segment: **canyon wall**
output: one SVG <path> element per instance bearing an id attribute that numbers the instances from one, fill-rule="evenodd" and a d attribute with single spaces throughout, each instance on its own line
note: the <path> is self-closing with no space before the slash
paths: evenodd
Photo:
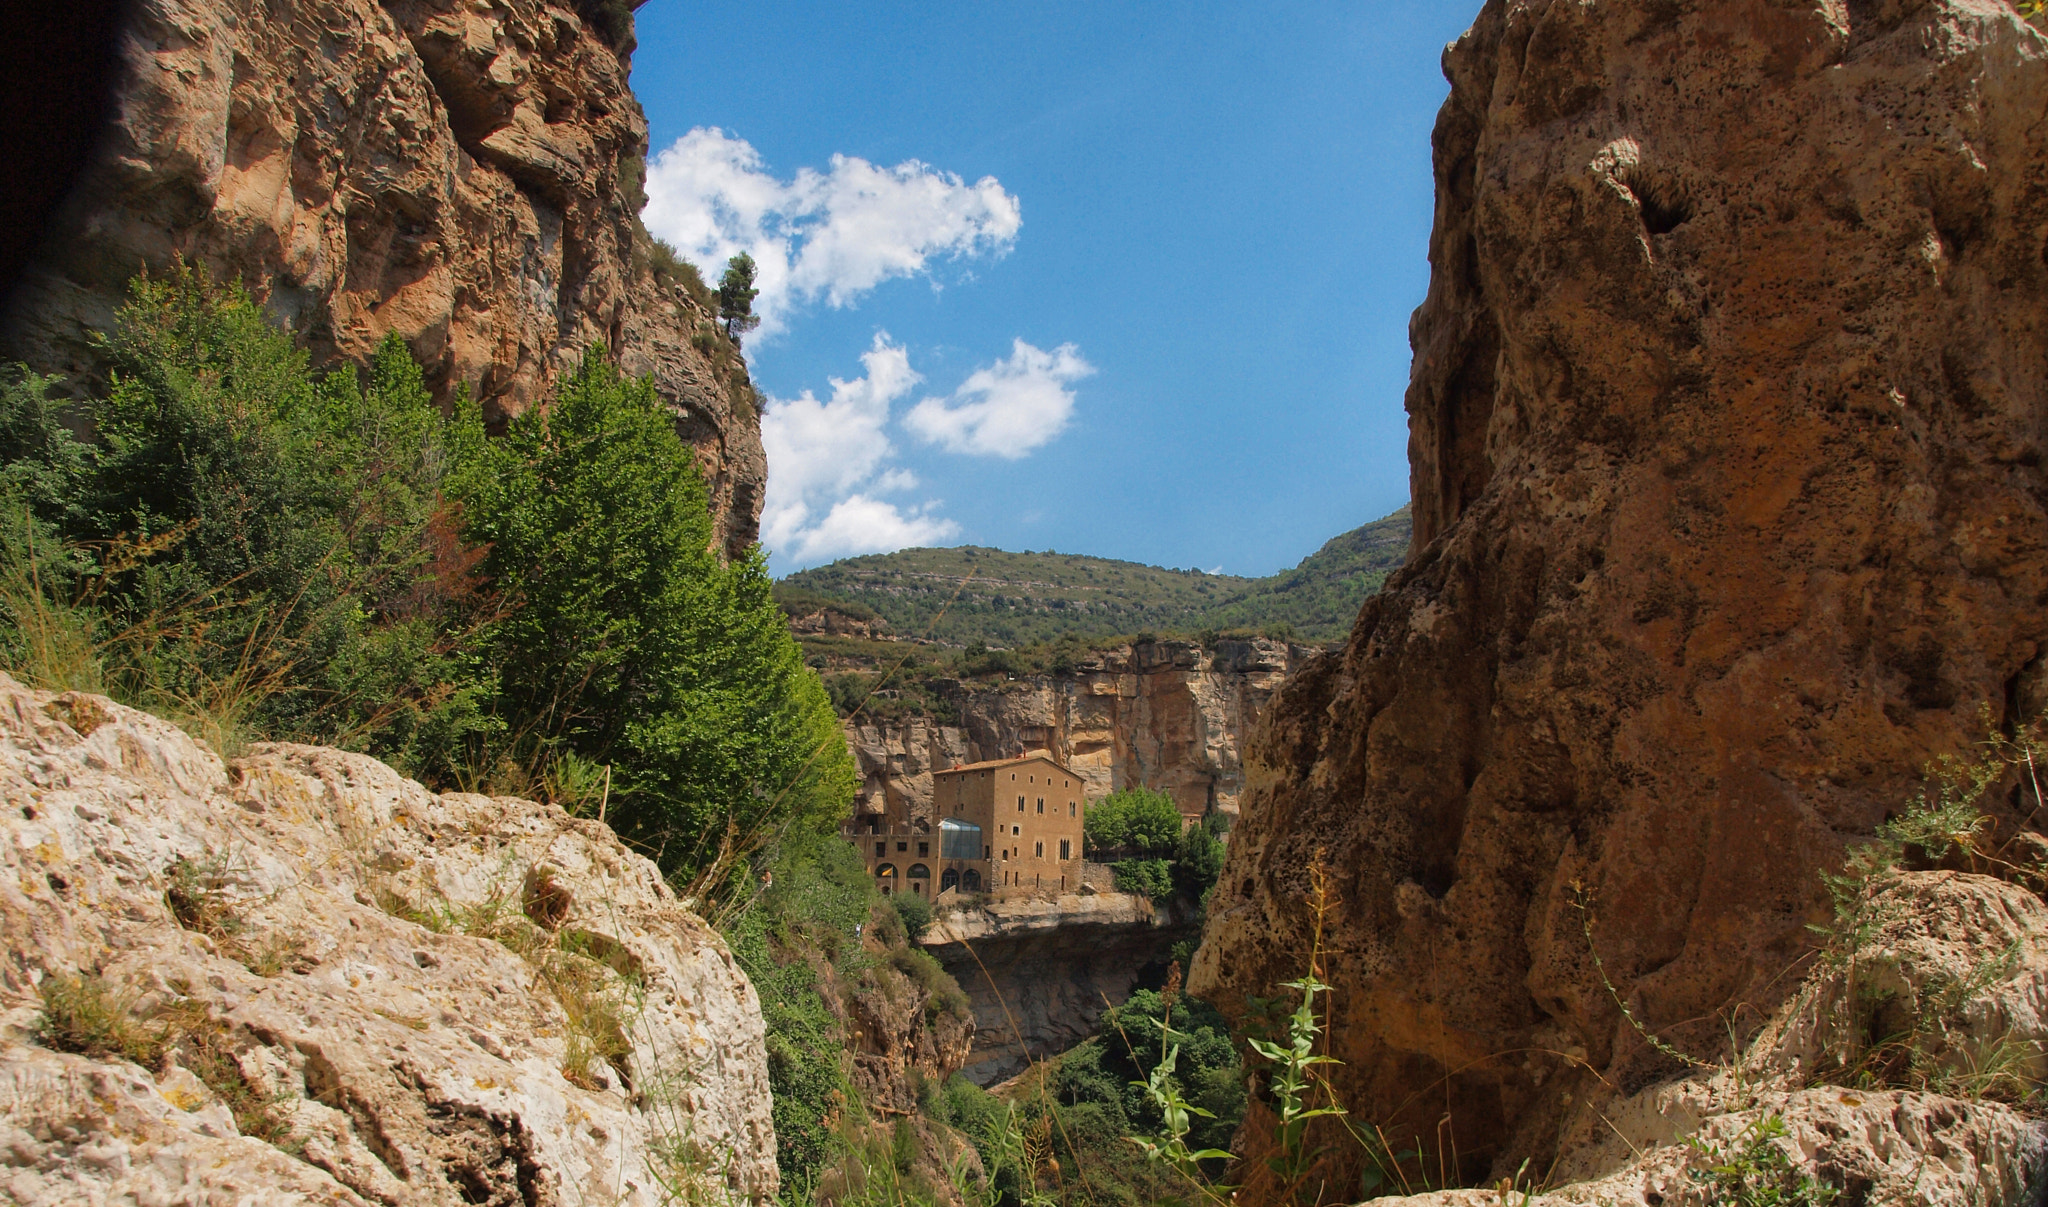
<path id="1" fill-rule="evenodd" d="M 466 386 L 496 421 L 532 406 L 593 340 L 606 342 L 629 373 L 651 375 L 699 458 L 727 553 L 741 553 L 755 538 L 766 473 L 756 398 L 738 354 L 703 305 L 650 261 L 650 241 L 638 221 L 648 128 L 627 81 L 630 31 L 607 24 L 618 5 L 520 0 L 483 6 L 450 0 L 321 0 L 280 6 L 255 0 L 141 0 L 129 7 L 119 41 L 120 79 L 111 126 L 0 321 L 0 354 L 87 383 L 95 373 L 88 333 L 107 328 L 132 276 L 186 261 L 241 283 L 323 363 L 363 360 L 388 332 L 405 339 L 444 404 Z"/>
<path id="2" fill-rule="evenodd" d="M 1437 193 L 1430 292 L 1411 325 L 1410 449 L 1415 528 L 1410 562 L 1365 606 L 1343 651 L 1311 660 L 1275 695 L 1247 752 L 1247 788 L 1190 987 L 1231 1012 L 1302 973 L 1312 945 L 1311 868 L 1326 867 L 1334 901 L 1322 922 L 1334 1085 L 1352 1113 L 1476 1181 L 1593 1141 L 1614 1101 L 1679 1071 L 1616 1008 L 1607 977 L 1645 1030 L 1679 1049 L 1715 1056 L 1793 989 L 1828 905 L 1820 874 L 1917 793 L 1927 761 L 2039 714 L 2048 699 L 2048 308 L 2048 39 L 1997 0 L 1491 0 L 1443 59 L 1452 87 L 1433 135 Z M 2040 821 L 1997 798 L 1984 803 L 2004 834 Z M 1267 1142 L 1254 1123 L 1240 1139 L 1254 1157 Z"/>
<path id="3" fill-rule="evenodd" d="M 292 744 L 261 745 L 228 762 L 168 723 L 92 694 L 31 692 L 0 674 L 0 1076 L 0 1200 L 27 1206 L 112 1203 L 518 1204 L 772 1202 L 779 1186 L 763 1028 L 758 997 L 717 934 L 679 902 L 651 861 L 629 850 L 604 826 L 531 801 L 429 792 L 367 756 Z"/>
<path id="4" fill-rule="evenodd" d="M 1140 895 L 1092 891 L 1039 900 L 1012 899 L 978 904 L 942 903 L 922 942 L 966 992 L 974 1017 L 971 1044 L 959 1071 L 984 1087 L 1023 1072 L 1034 1061 L 1064 1052 L 1095 1034 L 1097 1020 L 1106 1006 L 1123 1004 L 1148 966 L 1163 962 L 1175 942 L 1195 937 L 1195 919 L 1178 901 L 1156 905 Z"/>
<path id="5" fill-rule="evenodd" d="M 880 815 L 891 796 L 906 802 L 911 818 L 929 820 L 933 770 L 1043 750 L 1085 779 L 1091 799 L 1137 785 L 1172 794 L 1184 815 L 1199 816 L 1213 809 L 1235 815 L 1242 786 L 1241 743 L 1283 677 L 1310 653 L 1308 648 L 1270 640 L 1220 640 L 1210 648 L 1186 641 L 1143 642 L 1089 654 L 1070 670 L 1025 677 L 998 686 L 958 681 L 940 683 L 940 693 L 956 715 L 945 720 L 927 717 L 847 724 L 847 736 L 862 773 L 855 816 Z"/>

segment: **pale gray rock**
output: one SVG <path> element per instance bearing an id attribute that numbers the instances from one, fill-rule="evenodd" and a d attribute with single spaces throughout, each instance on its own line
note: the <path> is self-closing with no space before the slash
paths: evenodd
<path id="1" fill-rule="evenodd" d="M 0 679 L 0 1198 L 28 1206 L 111 1203 L 663 1203 L 662 1181 L 690 1181 L 713 1200 L 768 1201 L 778 1186 L 759 1001 L 716 934 L 679 903 L 654 866 L 598 824 L 531 801 L 430 792 L 369 757 L 309 746 L 264 745 L 227 764 L 172 725 L 97 696 L 32 692 Z M 235 1115 L 177 1057 L 159 1069 L 53 1051 L 34 1037 L 50 977 L 88 973 L 130 995 L 137 1020 L 196 1019 L 230 1051 L 240 1079 L 290 1125 L 276 1144 L 238 1132 Z M 233 923 L 208 930 L 182 926 L 167 894 L 179 863 L 211 869 L 205 901 Z M 599 1033 L 594 1006 L 609 1005 L 628 1050 L 610 1062 L 574 1053 L 575 1035 Z"/>

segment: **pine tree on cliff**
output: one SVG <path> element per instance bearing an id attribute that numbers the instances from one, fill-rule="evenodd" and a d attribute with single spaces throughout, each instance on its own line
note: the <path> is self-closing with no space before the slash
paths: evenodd
<path id="1" fill-rule="evenodd" d="M 749 254 L 742 252 L 729 259 L 718 290 L 720 315 L 724 321 L 727 334 L 737 342 L 740 335 L 759 326 L 761 318 L 753 313 L 752 306 L 760 291 L 755 286 L 756 264 Z"/>

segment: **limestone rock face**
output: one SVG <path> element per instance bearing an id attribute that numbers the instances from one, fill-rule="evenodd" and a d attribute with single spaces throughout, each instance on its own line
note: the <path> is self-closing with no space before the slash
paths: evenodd
<path id="1" fill-rule="evenodd" d="M 1275 688 L 1309 652 L 1307 648 L 1264 639 L 1217 641 L 1213 650 L 1184 641 L 1144 642 L 1092 653 L 1071 671 L 1026 677 L 996 688 L 962 683 L 945 692 L 961 724 L 947 726 L 924 717 L 847 726 L 848 739 L 863 774 L 856 812 L 880 815 L 892 794 L 906 803 L 911 818 L 929 820 L 933 771 L 959 764 L 1045 751 L 1083 777 L 1093 798 L 1137 784 L 1172 795 L 1186 815 L 1198 816 L 1212 809 L 1235 814 L 1242 783 L 1240 746 Z"/>
<path id="2" fill-rule="evenodd" d="M 1983 737 L 1982 705 L 1997 725 L 2039 714 L 2048 637 L 2047 311 L 2048 39 L 1996 0 L 1669 0 L 1491 0 L 1444 58 L 1452 89 L 1433 136 L 1438 195 L 1430 292 L 1410 327 L 1416 355 L 1408 397 L 1415 532 L 1410 562 L 1363 609 L 1345 650 L 1310 662 L 1274 698 L 1247 755 L 1247 789 L 1190 988 L 1229 1009 L 1300 974 L 1309 948 L 1308 869 L 1321 859 L 1338 902 L 1327 925 L 1337 1085 L 1354 1115 L 1457 1151 L 1471 1181 L 1548 1152 L 1604 1102 L 1675 1071 L 1622 1019 L 1591 962 L 1586 926 L 1611 979 L 1648 1029 L 1688 1052 L 1725 1051 L 1724 1015 L 1754 1018 L 1783 999 L 1826 903 L 1818 873 L 1913 795 L 1927 760 Z M 1989 801 L 2009 834 L 2020 813 Z"/>
<path id="3" fill-rule="evenodd" d="M 600 826 L 524 800 L 432 794 L 370 758 L 299 745 L 262 746 L 227 765 L 169 724 L 98 697 L 29 692 L 0 675 L 0 1199 L 25 1205 L 151 1202 L 383 1204 L 670 1202 L 663 1185 L 694 1186 L 711 1200 L 767 1201 L 778 1185 L 759 1001 L 714 932 L 679 904 L 653 867 Z M 135 1025 L 164 1033 L 169 1055 L 149 1065 L 56 1050 L 38 1031 L 54 986 L 79 973 L 105 986 Z"/>
<path id="4" fill-rule="evenodd" d="M 629 373 L 651 374 L 697 454 L 728 551 L 738 553 L 755 538 L 766 473 L 755 397 L 736 352 L 690 295 L 650 271 L 647 238 L 635 222 L 648 135 L 621 56 L 591 30 L 573 4 L 523 0 L 481 6 L 445 0 L 314 0 L 282 6 L 251 0 L 138 0 L 121 35 L 123 78 L 111 129 L 4 319 L 1 351 L 45 372 L 88 378 L 95 372 L 86 333 L 106 328 L 131 276 L 182 260 L 204 264 L 217 279 L 237 278 L 323 362 L 363 359 L 389 331 L 404 337 L 444 403 L 466 384 L 497 419 L 531 407 L 592 340 L 608 343 Z"/>
<path id="5" fill-rule="evenodd" d="M 922 942 L 966 991 L 975 1016 L 970 1048 L 961 1072 L 977 1084 L 989 1085 L 1022 1072 L 1034 1060 L 1058 1054 L 1092 1036 L 1103 1008 L 1126 1001 L 1146 964 L 1161 959 L 1174 942 L 1193 937 L 1195 922 L 1170 905 L 1158 906 L 1139 895 L 1105 892 L 1063 895 L 1042 900 L 1014 899 L 971 905 L 941 906 Z"/>

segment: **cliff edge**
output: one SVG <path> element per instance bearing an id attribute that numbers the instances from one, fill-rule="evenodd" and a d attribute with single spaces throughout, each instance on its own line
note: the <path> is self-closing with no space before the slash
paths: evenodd
<path id="1" fill-rule="evenodd" d="M 363 361 L 388 332 L 404 338 L 443 403 L 467 386 L 495 421 L 533 406 L 591 341 L 605 341 L 628 373 L 651 375 L 697 455 L 726 552 L 737 556 L 756 538 L 766 474 L 757 400 L 740 357 L 703 301 L 654 264 L 650 240 L 638 222 L 648 129 L 627 81 L 630 21 L 616 29 L 617 4 L 516 0 L 488 6 L 441 0 L 319 0 L 282 6 L 253 0 L 139 0 L 128 8 L 119 37 L 120 76 L 110 126 L 0 320 L 0 352 L 44 373 L 89 377 L 97 372 L 87 333 L 106 330 L 132 276 L 184 260 L 241 283 L 313 353 L 316 362 Z"/>
<path id="2" fill-rule="evenodd" d="M 1326 929 L 1336 1087 L 1354 1116 L 1435 1153 L 1468 1185 L 1606 1133 L 1601 1110 L 1683 1070 L 1630 1025 L 1604 987 L 1588 941 L 1645 1031 L 1688 1053 L 1727 1052 L 1729 1026 L 1764 1017 L 1796 987 L 1828 900 L 1819 874 L 1916 794 L 1925 764 L 1985 737 L 1981 708 L 2007 733 L 2048 705 L 2048 471 L 2044 471 L 2048 270 L 2048 39 L 1997 0 L 1491 1 L 1443 60 L 1452 88 L 1433 135 L 1437 193 L 1430 293 L 1411 323 L 1410 447 L 1415 531 L 1410 561 L 1363 610 L 1343 652 L 1313 660 L 1276 693 L 1247 754 L 1247 786 L 1190 988 L 1231 1011 L 1301 974 L 1310 944 L 1309 869 L 1324 862 L 1338 903 Z M 2012 798 L 1984 802 L 2002 835 L 2038 824 Z"/>

